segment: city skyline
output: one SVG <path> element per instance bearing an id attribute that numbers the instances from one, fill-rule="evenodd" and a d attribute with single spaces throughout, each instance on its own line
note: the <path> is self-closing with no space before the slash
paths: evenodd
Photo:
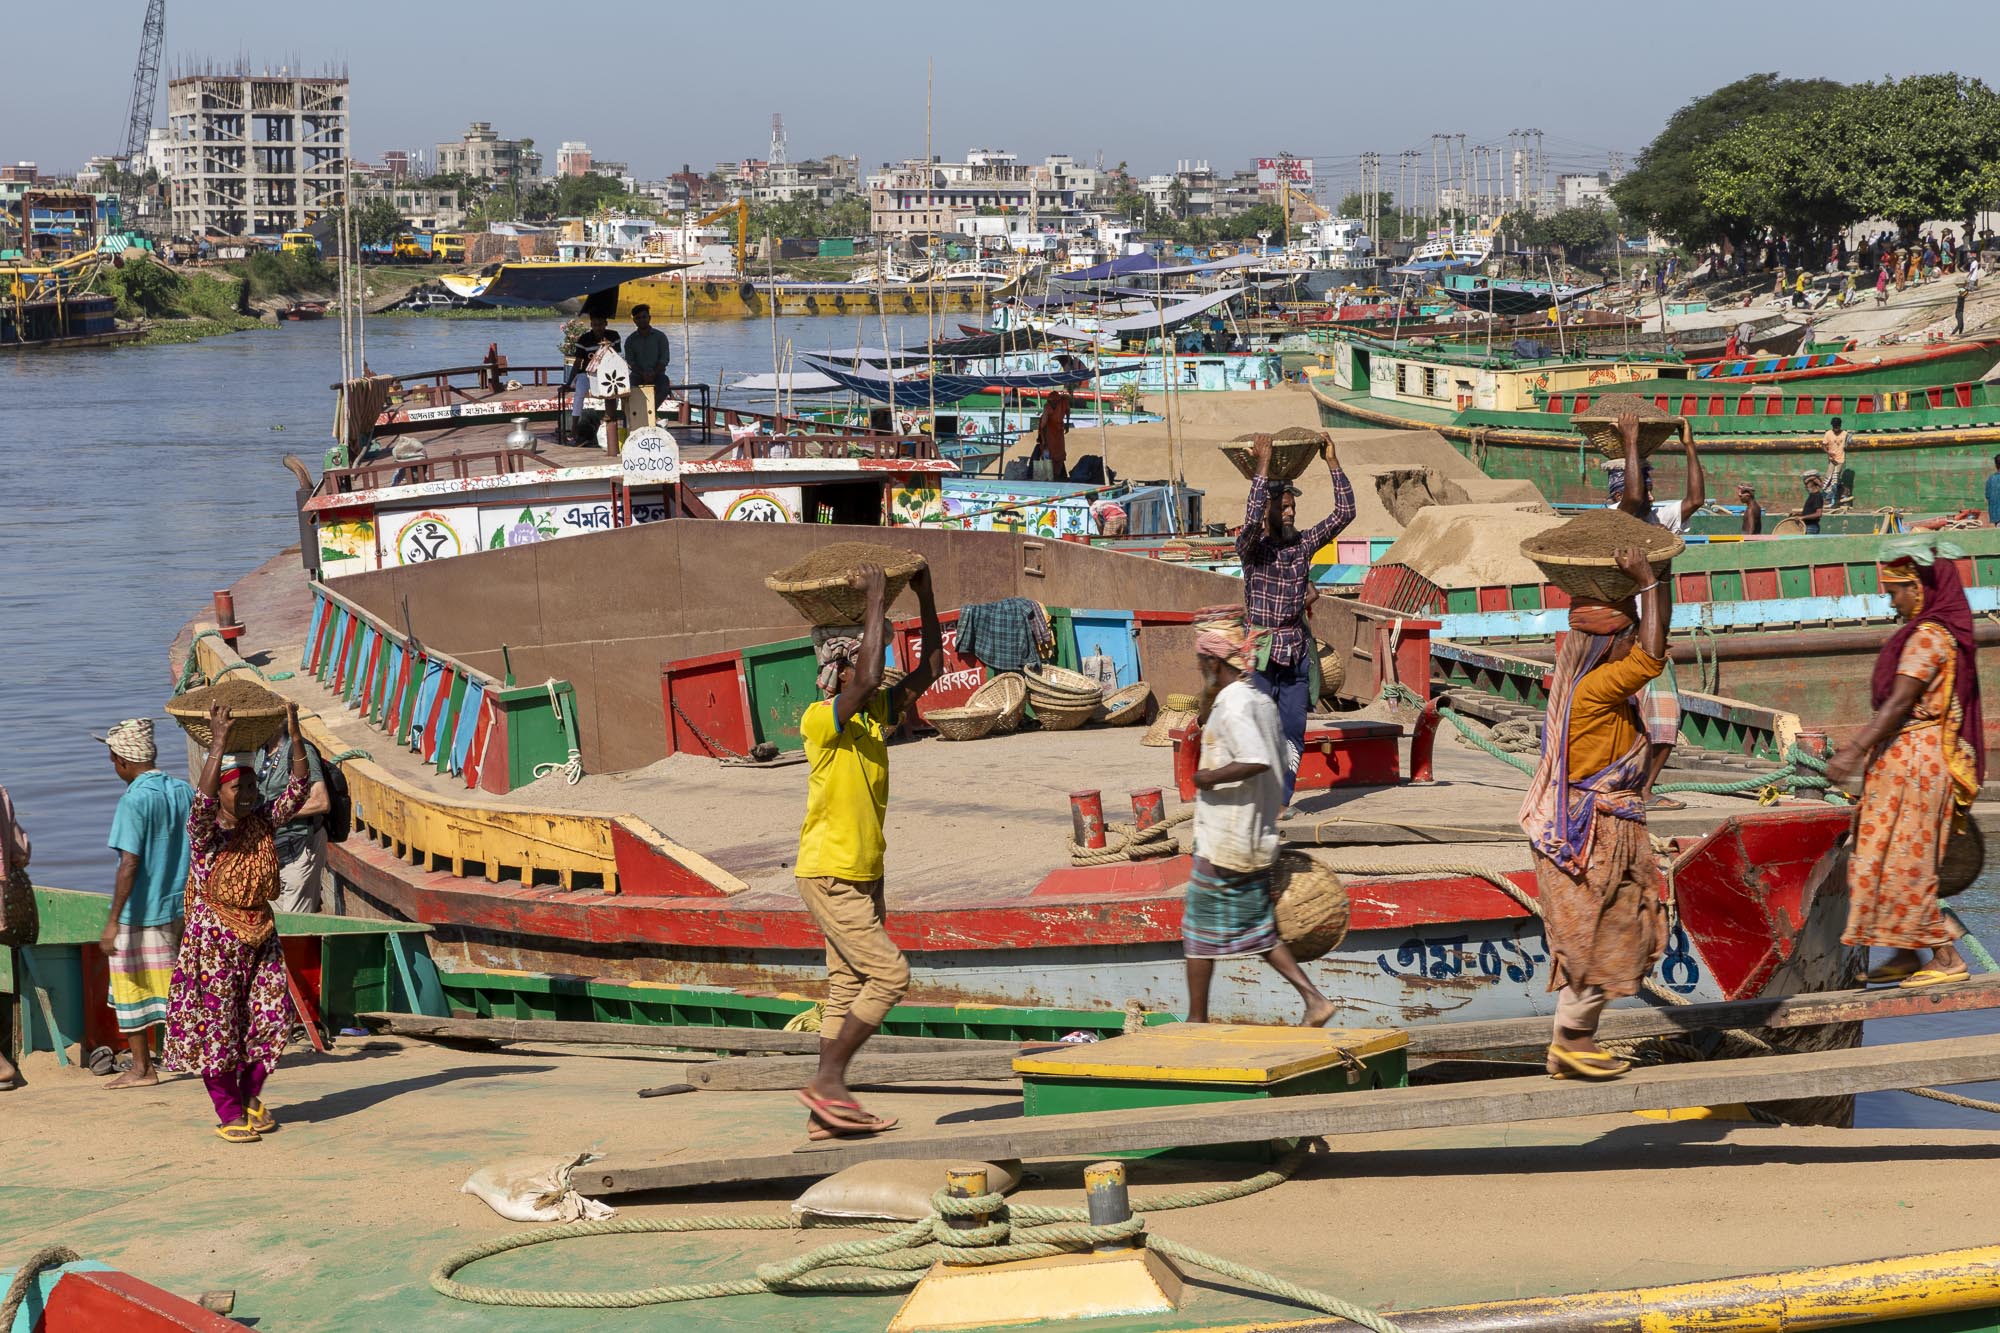
<path id="1" fill-rule="evenodd" d="M 2000 58 L 1968 48 L 1941 51 L 1933 37 L 1971 4 L 1939 3 L 1923 26 L 1885 25 L 1857 43 L 1840 4 L 1805 29 L 1767 14 L 1733 13 L 1714 41 L 1676 41 L 1672 63 L 1656 70 L 1659 23 L 1593 10 L 1587 30 L 1561 32 L 1562 51 L 1546 50 L 1558 5 L 1524 28 L 1495 23 L 1489 8 L 1447 0 L 1431 7 L 1436 30 L 1462 34 L 1409 60 L 1338 56 L 1350 22 L 1322 7 L 1277 3 L 1264 23 L 1215 27 L 1212 9 L 1170 0 L 1147 9 L 1147 24 L 1076 24 L 1001 53 L 994 44 L 967 51 L 964 30 L 939 30 L 929 10 L 898 0 L 867 6 L 863 22 L 821 31 L 824 9 L 780 2 L 751 48 L 731 13 L 676 11 L 611 0 L 592 9 L 603 30 L 641 35 L 547 68 L 525 24 L 547 11 L 515 0 L 489 0 L 473 24 L 464 15 L 356 0 L 347 31 L 395 33 L 395 41 L 355 46 L 325 39 L 295 11 L 248 11 L 216 0 L 177 0 L 168 7 L 162 94 L 154 123 L 165 123 L 165 80 L 207 64 L 302 72 L 343 65 L 352 81 L 351 153 L 370 162 L 397 148 L 431 153 L 479 119 L 503 136 L 533 138 L 549 163 L 563 140 L 581 141 L 645 179 L 766 155 L 771 114 L 784 114 L 792 160 L 855 154 L 863 172 L 925 153 L 926 58 L 934 59 L 930 151 L 952 161 L 976 146 L 1011 151 L 1027 162 L 1066 152 L 1085 164 L 1125 162 L 1141 177 L 1203 159 L 1223 173 L 1281 152 L 1315 160 L 1315 174 L 1330 199 L 1359 186 L 1359 154 L 1381 153 L 1385 186 L 1396 189 L 1398 157 L 1410 149 L 1427 177 L 1433 134 L 1463 135 L 1467 148 L 1506 149 L 1511 130 L 1541 129 L 1550 174 L 1604 171 L 1635 156 L 1677 107 L 1728 81 L 1763 69 L 1849 81 L 1945 69 L 2000 82 Z M 144 0 L 105 0 L 92 81 L 53 61 L 19 71 L 0 92 L 1 156 L 62 174 L 118 147 Z M 1493 45 L 1514 32 L 1525 57 L 1496 77 Z M 584 49 L 566 34 L 563 52 Z"/>

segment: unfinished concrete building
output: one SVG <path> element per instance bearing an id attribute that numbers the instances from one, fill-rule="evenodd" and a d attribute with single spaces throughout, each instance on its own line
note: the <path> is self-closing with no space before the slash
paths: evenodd
<path id="1" fill-rule="evenodd" d="M 210 71 L 175 78 L 169 83 L 168 116 L 172 142 L 169 175 L 172 225 L 176 233 L 197 234 L 212 230 L 233 235 L 271 237 L 306 228 L 326 210 L 341 204 L 348 163 L 348 79 L 344 76 L 296 77 L 284 72 L 252 75 L 246 71 Z"/>

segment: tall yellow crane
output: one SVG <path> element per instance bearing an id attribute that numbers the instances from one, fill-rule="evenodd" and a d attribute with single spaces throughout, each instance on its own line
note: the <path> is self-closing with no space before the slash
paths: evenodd
<path id="1" fill-rule="evenodd" d="M 734 202 L 725 204 L 700 218 L 693 224 L 697 227 L 704 226 L 734 213 L 737 221 L 737 236 L 735 250 L 735 260 L 738 276 L 747 276 L 747 245 L 749 206 L 748 201 L 740 198 Z"/>
<path id="2" fill-rule="evenodd" d="M 1294 196 L 1289 180 L 1281 177 L 1279 182 L 1281 191 L 1281 205 L 1283 213 L 1285 245 L 1289 246 Z M 1297 201 L 1305 207 L 1312 221 L 1325 221 L 1331 217 L 1330 212 L 1305 193 L 1296 196 Z"/>

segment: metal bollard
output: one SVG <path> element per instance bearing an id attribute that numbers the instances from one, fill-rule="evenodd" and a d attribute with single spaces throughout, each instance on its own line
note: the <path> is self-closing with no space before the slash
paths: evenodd
<path id="1" fill-rule="evenodd" d="M 1141 832 L 1157 825 L 1165 818 L 1163 790 L 1156 787 L 1132 791 L 1131 796 L 1135 830 Z"/>
<path id="2" fill-rule="evenodd" d="M 1080 845 L 1094 850 L 1106 847 L 1106 838 L 1101 790 L 1069 792 L 1073 827 L 1073 840 Z"/>
<path id="3" fill-rule="evenodd" d="M 1800 751 L 1823 761 L 1830 758 L 1833 748 L 1829 734 L 1822 730 L 1803 730 L 1798 733 L 1795 743 Z M 1829 789 L 1812 788 L 1797 793 L 1805 799 L 1827 800 Z"/>
<path id="4" fill-rule="evenodd" d="M 970 1198 L 986 1194 L 988 1190 L 987 1171 L 982 1167 L 947 1167 L 947 1196 L 955 1198 Z M 956 1230 L 970 1230 L 986 1225 L 989 1219 L 988 1213 L 968 1216 L 947 1218 L 948 1226 Z"/>
<path id="5" fill-rule="evenodd" d="M 1105 1226 L 1127 1221 L 1132 1216 L 1124 1164 L 1116 1161 L 1096 1163 L 1086 1168 L 1085 1177 L 1089 1223 L 1094 1226 Z M 1099 1241 L 1093 1248 L 1098 1252 L 1109 1252 L 1135 1248 L 1135 1240 Z"/>

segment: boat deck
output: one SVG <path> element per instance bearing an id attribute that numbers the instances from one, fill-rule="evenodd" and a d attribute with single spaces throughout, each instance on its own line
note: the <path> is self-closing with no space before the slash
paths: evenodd
<path id="1" fill-rule="evenodd" d="M 900 1302 L 895 1295 L 756 1296 L 627 1310 L 525 1310 L 458 1304 L 431 1291 L 426 1274 L 448 1251 L 522 1231 L 458 1188 L 476 1169 L 509 1159 L 556 1159 L 594 1145 L 612 1157 L 780 1152 L 802 1141 L 802 1113 L 789 1092 L 705 1092 L 641 1102 L 635 1090 L 673 1080 L 679 1066 L 662 1057 L 520 1044 L 498 1053 L 379 1037 L 342 1039 L 328 1055 L 288 1051 L 266 1094 L 283 1128 L 259 1144 L 235 1147 L 214 1138 L 200 1081 L 176 1076 L 153 1088 L 108 1096 L 92 1075 L 31 1056 L 25 1086 L 4 1096 L 10 1149 L 0 1167 L 0 1253 L 11 1262 L 56 1241 L 186 1297 L 233 1288 L 236 1318 L 269 1329 L 687 1330 L 836 1333 L 883 1328 Z M 1148 1218 L 1149 1231 L 1384 1311 L 1655 1284 L 1989 1244 L 2000 1227 L 2000 1200 L 1965 1183 L 2000 1157 L 2000 1133 L 1967 1131 L 1850 1131 L 1614 1115 L 1498 1126 L 1348 1136 L 1272 1192 Z M 466 1281 L 538 1288 L 617 1288 L 726 1279 L 857 1232 L 812 1230 L 682 1236 L 626 1236 L 539 1246 L 485 1261 L 460 1275 Z M 987 1084 L 869 1092 L 868 1104 L 916 1131 L 1020 1116 L 1017 1088 Z M 1194 1269 L 1177 1314 L 1092 1321 L 1103 1330 L 1211 1328 L 1307 1316 Z M 621 1219 L 783 1213 L 796 1190 L 770 1185 L 618 1198 Z M 1134 1196 L 1249 1174 L 1242 1165 L 1133 1162 Z M 1080 1207 L 1082 1161 L 1037 1164 L 1016 1201 Z M 1588 1244 L 1551 1244 L 1556 1223 Z"/>
<path id="2" fill-rule="evenodd" d="M 1107 821 L 1129 818 L 1129 792 L 1162 787 L 1175 810 L 1171 748 L 1142 746 L 1142 727 L 1050 732 L 1035 730 L 956 744 L 928 736 L 894 745 L 888 823 L 888 900 L 904 907 L 948 908 L 1063 894 L 1060 872 L 1069 865 L 1069 791 L 1101 790 Z M 806 766 L 728 767 L 707 758 L 676 754 L 634 771 L 587 775 L 573 787 L 551 775 L 502 796 L 471 789 L 387 741 L 315 678 L 301 672 L 270 686 L 324 722 L 341 744 L 361 750 L 412 790 L 486 807 L 636 816 L 674 842 L 698 852 L 749 886 L 731 899 L 733 906 L 797 907 L 792 868 L 806 796 Z M 1470 859 L 1502 872 L 1529 868 L 1516 817 L 1527 777 L 1507 764 L 1452 740 L 1448 725 L 1437 738 L 1435 782 L 1392 787 L 1349 787 L 1301 794 L 1281 826 L 1290 841 L 1366 848 L 1370 857 L 1423 866 Z M 293 552 L 276 557 L 234 586 L 236 611 L 247 627 L 238 651 L 268 674 L 296 670 L 309 612 L 308 584 Z M 1756 806 L 1744 799 L 1689 792 L 1689 810 L 1655 816 L 1653 831 L 1664 836 L 1700 834 Z M 578 904 L 668 903 L 550 890 Z M 1132 893 L 1158 892 L 1160 883 L 1134 883 Z M 1387 717 L 1376 708 L 1346 718 Z"/>

